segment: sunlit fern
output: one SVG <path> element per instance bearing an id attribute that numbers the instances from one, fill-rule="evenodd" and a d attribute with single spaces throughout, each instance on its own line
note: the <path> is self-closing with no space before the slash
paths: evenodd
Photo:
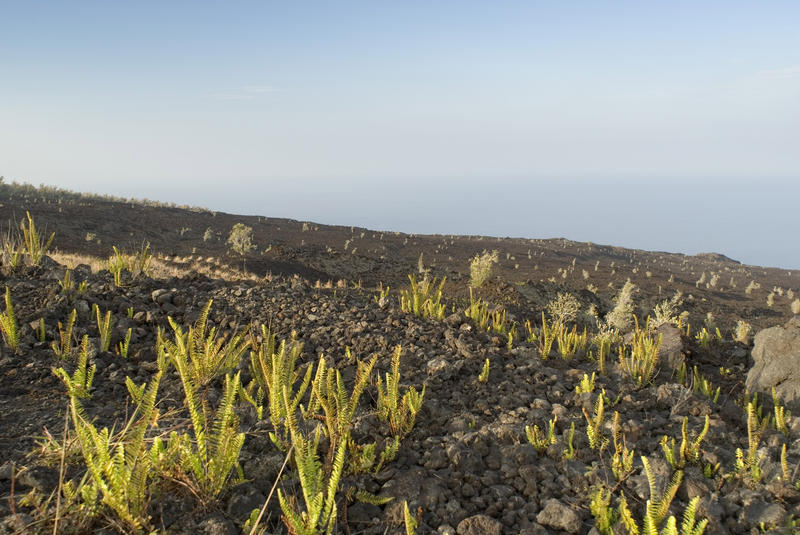
<path id="1" fill-rule="evenodd" d="M 409 387 L 401 397 L 399 391 L 400 378 L 399 365 L 402 352 L 402 347 L 398 345 L 395 349 L 392 358 L 392 368 L 391 373 L 386 373 L 384 382 L 379 376 L 377 385 L 378 393 L 378 399 L 377 406 L 379 419 L 388 423 L 391 430 L 396 435 L 405 436 L 413 429 L 417 414 L 421 408 L 425 392 L 425 386 L 420 393 L 413 387 Z"/>
<path id="2" fill-rule="evenodd" d="M 7 285 L 4 298 L 5 304 L 5 311 L 0 314 L 0 331 L 6 344 L 14 351 L 17 351 L 19 344 L 19 330 L 11 297 L 10 289 Z"/>

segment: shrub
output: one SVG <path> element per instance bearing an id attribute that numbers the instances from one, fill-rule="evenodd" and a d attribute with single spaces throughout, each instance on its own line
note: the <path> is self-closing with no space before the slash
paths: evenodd
<path id="1" fill-rule="evenodd" d="M 664 324 L 670 323 L 679 327 L 681 326 L 681 320 L 677 310 L 682 302 L 682 292 L 677 291 L 673 297 L 658 304 L 654 308 L 654 320 L 651 325 L 656 328 Z"/>
<path id="2" fill-rule="evenodd" d="M 616 298 L 616 307 L 606 316 L 606 320 L 609 325 L 621 332 L 626 332 L 632 327 L 634 320 L 634 308 L 632 296 L 636 286 L 628 279 Z"/>
<path id="3" fill-rule="evenodd" d="M 563 325 L 565 323 L 574 321 L 581 306 L 578 300 L 572 294 L 559 292 L 556 298 L 550 301 L 546 307 L 548 315 L 550 316 L 554 323 Z"/>
<path id="4" fill-rule="evenodd" d="M 470 262 L 470 285 L 475 288 L 482 286 L 487 279 L 491 276 L 492 265 L 498 262 L 498 252 L 495 250 L 490 253 L 484 250 L 481 254 L 474 256 Z"/>
<path id="5" fill-rule="evenodd" d="M 233 226 L 227 241 L 233 251 L 242 257 L 243 265 L 244 270 L 244 257 L 250 250 L 255 249 L 255 245 L 252 242 L 252 228 L 241 223 L 238 223 Z"/>
<path id="6" fill-rule="evenodd" d="M 738 320 L 734 332 L 734 339 L 738 342 L 746 344 L 749 344 L 751 335 L 753 330 L 751 325 L 743 320 Z"/>

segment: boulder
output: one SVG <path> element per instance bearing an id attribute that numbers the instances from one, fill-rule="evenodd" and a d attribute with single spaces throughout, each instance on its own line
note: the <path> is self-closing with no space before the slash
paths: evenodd
<path id="1" fill-rule="evenodd" d="M 681 330 L 668 322 L 659 326 L 656 331 L 661 335 L 661 344 L 658 354 L 660 362 L 666 364 L 670 369 L 675 370 L 679 369 L 685 360 L 685 356 Z"/>
<path id="2" fill-rule="evenodd" d="M 754 338 L 754 346 L 752 352 L 753 365 L 747 374 L 746 387 L 751 392 L 758 391 L 770 394 L 773 386 L 778 398 L 788 405 L 800 406 L 800 318 L 794 317 L 783 326 L 777 326 L 759 331 Z"/>

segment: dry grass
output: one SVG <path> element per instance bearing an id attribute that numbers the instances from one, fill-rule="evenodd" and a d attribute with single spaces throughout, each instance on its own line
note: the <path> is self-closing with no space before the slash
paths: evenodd
<path id="1" fill-rule="evenodd" d="M 199 273 L 211 278 L 218 278 L 226 280 L 240 280 L 245 279 L 257 281 L 261 279 L 254 274 L 231 267 L 216 259 L 187 257 L 164 257 L 160 255 L 153 258 L 150 271 L 150 276 L 157 279 L 176 277 L 183 277 L 193 272 Z M 59 263 L 68 267 L 74 267 L 81 264 L 88 265 L 93 273 L 107 269 L 106 259 L 88 255 L 56 251 L 52 251 L 49 256 Z"/>

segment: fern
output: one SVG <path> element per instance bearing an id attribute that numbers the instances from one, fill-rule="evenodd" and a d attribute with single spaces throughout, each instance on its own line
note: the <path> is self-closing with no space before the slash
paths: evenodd
<path id="1" fill-rule="evenodd" d="M 308 366 L 300 384 L 295 392 L 295 385 L 299 377 L 296 367 L 297 360 L 302 351 L 302 344 L 296 341 L 294 332 L 289 342 L 282 341 L 276 350 L 276 337 L 262 323 L 260 342 L 251 332 L 250 370 L 258 389 L 256 397 L 267 401 L 271 421 L 276 432 L 271 435 L 273 442 L 285 451 L 288 447 L 289 431 L 286 419 L 287 415 L 283 397 L 284 388 L 288 391 L 290 396 L 289 410 L 294 413 L 311 383 L 313 367 Z"/>
<path id="2" fill-rule="evenodd" d="M 698 496 L 691 499 L 684 512 L 680 531 L 681 535 L 702 535 L 708 523 L 708 519 L 702 519 L 698 524 L 696 521 L 696 513 L 700 498 L 699 496 Z"/>
<path id="3" fill-rule="evenodd" d="M 100 351 L 104 352 L 109 350 L 110 346 L 113 326 L 113 322 L 112 315 L 110 310 L 102 317 L 99 307 L 95 304 L 93 308 L 95 313 L 97 328 L 99 333 L 100 345 Z"/>
<path id="4" fill-rule="evenodd" d="M 410 285 L 409 289 L 401 290 L 400 303 L 402 312 L 411 313 L 418 317 L 428 317 L 440 320 L 444 319 L 446 307 L 441 301 L 442 297 L 442 290 L 446 280 L 444 277 L 437 287 L 436 285 L 436 279 L 430 280 L 424 279 L 418 283 L 413 275 L 409 275 Z"/>
<path id="5" fill-rule="evenodd" d="M 418 526 L 418 522 L 416 518 L 410 513 L 407 501 L 404 501 L 403 511 L 405 531 L 406 535 L 416 535 L 416 530 Z"/>
<path id="6" fill-rule="evenodd" d="M 328 473 L 323 467 L 318 451 L 322 427 L 317 425 L 313 439 L 304 436 L 300 429 L 294 412 L 289 410 L 291 402 L 288 390 L 285 389 L 283 396 L 292 445 L 294 458 L 303 498 L 303 507 L 298 506 L 297 497 L 287 497 L 279 488 L 278 497 L 283 515 L 282 519 L 291 533 L 299 535 L 315 535 L 319 533 L 331 534 L 334 530 L 338 513 L 335 499 L 343 469 L 347 450 L 347 441 L 341 439 L 333 455 L 333 462 Z"/>
<path id="7" fill-rule="evenodd" d="M 656 482 L 650 467 L 647 457 L 642 456 L 641 459 L 645 469 L 650 489 L 650 499 L 647 503 L 644 524 L 644 532 L 649 533 L 648 527 L 658 528 L 662 523 L 668 514 L 671 503 L 679 487 L 683 477 L 683 472 L 679 470 L 675 471 L 671 480 L 663 494 L 659 493 Z"/>
<path id="8" fill-rule="evenodd" d="M 368 382 L 369 377 L 377 359 L 377 355 L 365 363 L 357 360 L 357 371 L 353 387 L 349 397 L 343 383 L 340 372 L 327 367 L 324 357 L 320 356 L 317 367 L 315 379 L 312 383 L 312 392 L 313 400 L 309 406 L 319 406 L 323 412 L 320 418 L 325 424 L 327 437 L 330 442 L 330 452 L 338 451 L 339 443 L 346 440 L 349 434 L 356 408 L 361 395 Z"/>
<path id="9" fill-rule="evenodd" d="M 660 444 L 667 460 L 674 469 L 681 469 L 685 467 L 687 463 L 691 464 L 700 465 L 701 457 L 701 444 L 707 433 L 709 428 L 709 417 L 706 415 L 703 429 L 694 440 L 690 440 L 688 436 L 688 417 L 684 417 L 681 430 L 682 436 L 681 444 L 677 453 L 675 451 L 675 439 L 669 439 L 666 435 L 662 437 Z"/>
<path id="10" fill-rule="evenodd" d="M 754 483 L 760 481 L 763 475 L 760 465 L 761 461 L 761 457 L 757 450 L 762 436 L 766 428 L 769 423 L 768 418 L 764 418 L 759 425 L 756 409 L 757 401 L 754 397 L 754 400 L 748 402 L 746 407 L 748 438 L 748 450 L 746 458 L 741 449 L 737 448 L 735 453 L 736 457 L 735 466 L 736 470 L 741 474 L 747 472 Z"/>
<path id="11" fill-rule="evenodd" d="M 17 351 L 19 343 L 19 333 L 18 326 L 14 310 L 9 287 L 6 285 L 5 298 L 5 311 L 0 314 L 0 333 L 1 331 L 5 342 L 13 351 Z"/>
<path id="12" fill-rule="evenodd" d="M 51 343 L 51 347 L 56 356 L 62 359 L 67 359 L 71 357 L 73 352 L 72 343 L 73 330 L 77 315 L 77 312 L 74 308 L 68 317 L 65 325 L 58 321 L 59 341 L 54 341 Z"/>
<path id="13" fill-rule="evenodd" d="M 564 324 L 558 324 L 555 330 L 556 340 L 558 344 L 558 350 L 562 359 L 567 360 L 571 359 L 574 355 L 581 351 L 585 350 L 588 340 L 588 336 L 585 327 L 582 335 L 577 333 L 577 326 L 573 326 L 572 330 L 568 330 Z"/>
<path id="14" fill-rule="evenodd" d="M 379 419 L 388 423 L 391 430 L 395 435 L 405 436 L 413 429 L 417 413 L 421 408 L 425 392 L 425 386 L 420 393 L 414 387 L 410 387 L 400 398 L 399 389 L 399 383 L 400 379 L 399 368 L 400 357 L 403 349 L 398 345 L 395 349 L 392 359 L 392 373 L 386 373 L 384 382 L 379 378 L 377 383 L 378 395 L 377 409 Z"/>
<path id="15" fill-rule="evenodd" d="M 649 326 L 646 324 L 644 328 L 640 328 L 637 320 L 632 342 L 630 355 L 627 355 L 623 345 L 620 348 L 619 359 L 621 368 L 631 377 L 638 387 L 642 387 L 650 383 L 655 374 L 658 361 L 658 352 L 661 345 L 661 334 L 657 338 L 653 338 L 648 334 Z"/>
<path id="16" fill-rule="evenodd" d="M 551 327 L 546 320 L 544 312 L 542 312 L 542 324 L 541 335 L 539 338 L 539 350 L 541 358 L 544 360 L 548 358 L 552 349 L 553 344 L 556 338 L 559 328 L 559 324 L 553 324 Z"/>
<path id="17" fill-rule="evenodd" d="M 134 279 L 142 275 L 146 276 L 150 274 L 150 268 L 152 260 L 152 256 L 149 251 L 150 247 L 150 243 L 148 242 L 143 245 L 141 249 L 133 254 L 129 259 L 127 263 L 127 266 Z"/>
<path id="18" fill-rule="evenodd" d="M 213 300 L 209 300 L 203 309 L 196 323 L 185 332 L 171 317 L 167 319 L 174 333 L 173 340 L 168 340 L 160 335 L 161 343 L 173 362 L 180 358 L 186 362 L 186 371 L 192 379 L 197 388 L 203 388 L 209 385 L 214 378 L 231 372 L 239 363 L 250 343 L 244 338 L 244 331 L 235 334 L 231 339 L 226 341 L 227 336 L 216 337 L 216 327 L 207 330 L 207 319 Z"/>
<path id="19" fill-rule="evenodd" d="M 547 450 L 548 446 L 556 443 L 555 430 L 555 424 L 557 420 L 557 416 L 549 421 L 548 433 L 545 436 L 536 424 L 531 430 L 530 426 L 526 426 L 525 429 L 526 436 L 529 442 L 540 454 Z"/>
<path id="20" fill-rule="evenodd" d="M 490 370 L 490 359 L 486 357 L 484 364 L 480 373 L 478 377 L 478 381 L 482 383 L 488 382 Z"/>
<path id="21" fill-rule="evenodd" d="M 612 472 L 619 481 L 623 480 L 633 469 L 633 458 L 634 452 L 628 449 L 621 434 L 619 421 L 620 415 L 616 410 L 612 421 L 612 435 L 615 451 L 612 457 Z"/>
<path id="22" fill-rule="evenodd" d="M 125 336 L 124 340 L 120 341 L 117 347 L 117 353 L 124 358 L 127 358 L 129 352 L 132 332 L 132 328 L 128 328 Z"/>
<path id="23" fill-rule="evenodd" d="M 124 270 L 128 268 L 128 262 L 126 257 L 119 250 L 116 246 L 112 246 L 114 254 L 107 261 L 107 269 L 112 274 L 115 286 L 122 286 L 122 275 Z"/>
<path id="24" fill-rule="evenodd" d="M 190 334 L 186 339 L 180 333 L 173 321 L 177 344 L 165 340 L 160 330 L 157 343 L 159 354 L 165 358 L 168 354 L 178 373 L 184 390 L 185 402 L 192 425 L 192 437 L 187 434 L 171 436 L 167 449 L 178 450 L 182 469 L 191 474 L 201 501 L 206 502 L 214 498 L 227 487 L 233 470 L 238 469 L 238 458 L 246 436 L 238 431 L 238 419 L 234 411 L 237 394 L 241 390 L 239 373 L 232 377 L 226 373 L 222 395 L 216 410 L 212 411 L 206 399 L 198 391 L 203 384 L 197 380 L 204 378 L 190 360 L 191 351 L 175 350 L 192 338 Z M 200 321 L 205 324 L 206 307 Z"/>
<path id="25" fill-rule="evenodd" d="M 613 535 L 613 527 L 621 515 L 610 506 L 611 498 L 611 492 L 603 489 L 602 487 L 598 487 L 591 495 L 590 510 L 595 520 L 595 528 L 599 531 L 601 535 Z"/>
<path id="26" fill-rule="evenodd" d="M 583 374 L 583 377 L 579 385 L 576 386 L 575 389 L 576 394 L 593 393 L 595 386 L 595 372 L 592 372 L 591 378 L 587 374 Z"/>
<path id="27" fill-rule="evenodd" d="M 101 496 L 101 502 L 113 511 L 127 527 L 129 531 L 138 533 L 151 528 L 146 512 L 151 493 L 151 483 L 154 476 L 152 463 L 145 439 L 145 432 L 158 418 L 155 406 L 157 392 L 166 364 L 164 358 L 159 358 L 157 373 L 147 386 L 136 386 L 131 380 L 127 380 L 128 389 L 135 405 L 135 410 L 123 429 L 114 437 L 107 427 L 99 430 L 87 419 L 80 400 L 88 397 L 94 373 L 94 367 L 87 369 L 88 353 L 88 336 L 84 335 L 82 342 L 77 368 L 71 377 L 62 367 L 54 371 L 66 385 L 70 399 L 70 412 L 86 466 L 96 493 Z M 90 497 L 93 492 L 87 492 L 84 497 Z"/>
<path id="28" fill-rule="evenodd" d="M 584 407 L 583 413 L 587 423 L 587 435 L 591 449 L 602 450 L 607 444 L 609 440 L 602 435 L 602 430 L 604 414 L 604 406 L 603 395 L 599 395 L 594 408 L 595 416 L 591 417 Z"/>
<path id="29" fill-rule="evenodd" d="M 19 224 L 23 235 L 23 245 L 31 266 L 38 266 L 52 243 L 55 233 L 51 233 L 50 237 L 46 240 L 39 235 L 32 217 L 29 212 L 26 212 L 27 222 L 27 227 L 24 220 Z"/>

